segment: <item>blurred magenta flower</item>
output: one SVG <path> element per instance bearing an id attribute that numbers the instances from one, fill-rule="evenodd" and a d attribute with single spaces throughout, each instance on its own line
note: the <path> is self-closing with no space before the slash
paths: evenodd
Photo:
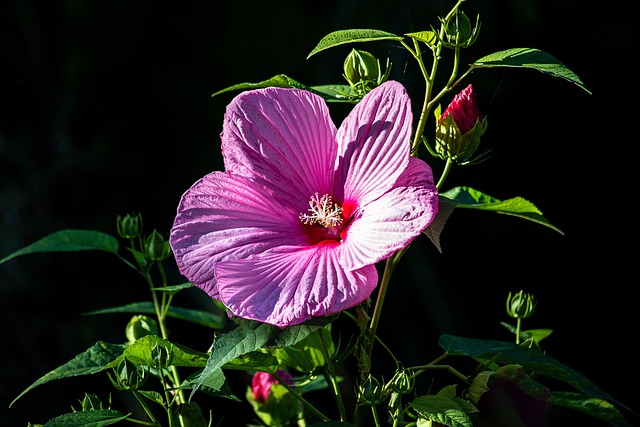
<path id="1" fill-rule="evenodd" d="M 279 384 L 279 381 L 270 373 L 260 371 L 255 373 L 252 379 L 252 387 L 253 396 L 257 402 L 264 403 L 269 395 L 271 388 L 273 384 Z M 278 369 L 276 372 L 279 377 L 289 385 L 293 384 L 292 376 L 286 371 Z"/>
<path id="2" fill-rule="evenodd" d="M 368 93 L 352 110 L 337 130 L 331 119 L 327 105 L 321 97 L 303 90 L 272 87 L 240 93 L 227 108 L 221 138 L 226 172 L 213 172 L 200 179 L 182 196 L 171 233 L 170 241 L 181 273 L 213 298 L 223 302 L 232 315 L 285 327 L 301 323 L 315 316 L 329 315 L 354 306 L 368 298 L 377 285 L 378 275 L 374 264 L 405 247 L 428 227 L 437 212 L 438 200 L 431 169 L 425 162 L 410 155 L 412 116 L 410 100 L 404 87 L 398 82 L 388 81 Z"/>

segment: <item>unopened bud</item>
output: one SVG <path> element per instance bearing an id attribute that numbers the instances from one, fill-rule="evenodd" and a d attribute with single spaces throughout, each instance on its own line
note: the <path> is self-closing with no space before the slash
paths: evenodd
<path id="1" fill-rule="evenodd" d="M 524 319 L 528 318 L 532 315 L 536 305 L 537 304 L 532 294 L 523 293 L 522 290 L 512 296 L 511 292 L 509 292 L 506 305 L 506 310 L 510 317 L 518 319 L 519 318 Z"/>
<path id="2" fill-rule="evenodd" d="M 168 258 L 171 253 L 171 249 L 169 240 L 165 240 L 163 236 L 154 229 L 151 235 L 147 237 L 144 244 L 145 254 L 150 260 L 155 261 L 162 261 Z"/>
<path id="3" fill-rule="evenodd" d="M 143 337 L 147 335 L 158 335 L 158 329 L 156 321 L 152 318 L 148 317 L 144 315 L 134 315 L 126 326 L 125 332 L 127 339 L 130 344 L 134 342 L 138 339 Z"/>
<path id="4" fill-rule="evenodd" d="M 142 232 L 142 217 L 140 213 L 135 214 L 127 214 L 124 218 L 118 215 L 117 220 L 117 231 L 119 235 L 123 238 L 127 239 L 131 239 L 136 238 L 140 236 Z"/>
<path id="5" fill-rule="evenodd" d="M 478 148 L 481 141 L 481 137 L 486 131 L 488 124 L 486 117 L 482 117 L 473 87 L 470 83 L 463 91 L 456 95 L 449 105 L 441 115 L 439 106 L 435 111 L 437 123 L 436 132 L 436 142 L 435 151 L 442 159 L 450 159 L 461 165 L 472 163 L 480 157 L 472 158 Z"/>
<path id="6" fill-rule="evenodd" d="M 390 64 L 387 59 L 387 70 L 383 75 L 379 60 L 367 51 L 353 49 L 346 58 L 343 66 L 345 78 L 353 90 L 358 96 L 362 96 L 388 79 L 390 69 Z"/>

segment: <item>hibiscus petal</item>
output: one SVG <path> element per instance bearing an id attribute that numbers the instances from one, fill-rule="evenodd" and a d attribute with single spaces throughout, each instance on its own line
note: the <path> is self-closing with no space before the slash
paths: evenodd
<path id="1" fill-rule="evenodd" d="M 348 230 L 348 234 L 340 247 L 341 252 L 340 260 L 346 269 L 356 269 L 362 266 L 377 262 L 388 257 L 397 251 L 407 246 L 412 240 L 426 229 L 436 215 L 438 208 L 438 198 L 431 168 L 422 160 L 411 157 L 408 166 L 398 179 L 393 189 L 376 200 L 361 206 Z"/>
<path id="2" fill-rule="evenodd" d="M 306 206 L 310 197 L 316 192 L 327 193 L 331 188 L 336 152 L 335 134 L 336 128 L 330 117 L 327 105 L 321 97 L 306 91 L 295 89 L 268 88 L 245 92 L 236 97 L 228 106 L 225 116 L 222 138 L 222 146 L 226 170 L 234 173 L 269 182 L 278 189 L 292 203 L 302 207 Z"/>
<path id="3" fill-rule="evenodd" d="M 243 258 L 276 246 L 303 244 L 298 213 L 294 211 L 271 190 L 258 185 L 247 178 L 221 172 L 213 172 L 195 183 L 182 197 L 171 232 L 170 241 L 180 272 L 192 282 L 203 289 L 212 297 L 217 297 L 214 273 L 214 265 L 221 260 Z"/>
<path id="4" fill-rule="evenodd" d="M 231 312 L 240 317 L 247 318 L 283 327 L 299 324 L 313 317 L 333 314 L 356 305 L 369 297 L 377 284 L 377 272 L 373 264 L 354 271 L 347 271 L 339 264 L 334 247 L 328 246 L 319 246 L 301 250 L 297 248 L 280 248 L 244 260 L 223 262 L 217 265 L 216 276 L 221 300 Z"/>
<path id="5" fill-rule="evenodd" d="M 407 165 L 410 153 L 412 124 L 412 115 L 410 99 L 404 87 L 398 82 L 388 81 L 368 93 L 353 109 L 341 125 L 336 136 L 339 146 L 339 177 L 336 181 L 335 197 L 340 198 L 340 184 L 344 186 L 343 200 L 351 200 L 357 203 L 364 203 L 378 197 L 390 188 Z"/>

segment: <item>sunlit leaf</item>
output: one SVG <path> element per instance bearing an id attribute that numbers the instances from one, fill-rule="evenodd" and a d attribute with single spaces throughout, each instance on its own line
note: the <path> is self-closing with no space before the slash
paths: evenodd
<path id="1" fill-rule="evenodd" d="M 410 402 L 409 406 L 415 410 L 419 414 L 421 418 L 439 423 L 440 424 L 451 427 L 472 427 L 473 425 L 469 417 L 459 405 L 452 399 L 443 396 L 435 395 L 418 396 L 414 401 Z"/>
<path id="2" fill-rule="evenodd" d="M 108 409 L 103 409 L 99 410 L 95 410 L 74 412 L 61 415 L 48 421 L 43 427 L 100 427 L 112 425 L 125 420 L 131 413 L 125 415 L 120 411 Z"/>
<path id="3" fill-rule="evenodd" d="M 153 360 L 152 351 L 157 344 L 163 345 L 169 350 L 171 366 L 186 367 L 203 367 L 207 361 L 208 355 L 206 354 L 179 344 L 170 342 L 160 337 L 153 335 L 147 335 L 138 339 L 127 347 L 119 357 L 106 366 L 112 368 L 117 367 L 124 357 L 136 365 L 143 366 L 148 366 L 153 365 Z"/>
<path id="4" fill-rule="evenodd" d="M 301 83 L 283 74 L 280 74 L 265 80 L 254 83 L 246 82 L 233 85 L 213 93 L 211 97 L 233 91 L 251 90 L 270 87 L 291 88 L 303 89 L 313 93 L 321 97 L 327 102 L 347 102 L 351 103 L 360 98 L 353 91 L 349 85 L 329 84 L 330 85 L 309 86 Z"/>
<path id="5" fill-rule="evenodd" d="M 516 197 L 502 201 L 472 188 L 463 186 L 454 188 L 440 194 L 457 202 L 456 208 L 464 208 L 494 212 L 526 219 L 550 228 L 563 235 L 564 232 L 550 223 L 542 214 L 540 210 L 532 203 L 521 197 Z"/>
<path id="6" fill-rule="evenodd" d="M 307 59 L 319 52 L 335 46 L 356 42 L 367 42 L 385 40 L 391 40 L 402 41 L 403 37 L 398 36 L 394 34 L 383 31 L 371 29 L 350 29 L 348 30 L 340 30 L 331 33 L 322 38 L 318 44 L 307 57 Z"/>
<path id="7" fill-rule="evenodd" d="M 84 352 L 76 356 L 71 360 L 41 377 L 26 389 L 17 397 L 11 402 L 10 406 L 22 396 L 35 387 L 54 380 L 84 375 L 88 375 L 97 373 L 105 369 L 112 362 L 121 356 L 126 346 L 106 343 L 100 341 Z"/>
<path id="8" fill-rule="evenodd" d="M 31 244 L 16 251 L 4 258 L 0 259 L 0 264 L 17 257 L 29 254 L 53 252 L 65 252 L 95 250 L 99 250 L 117 254 L 119 247 L 118 241 L 112 236 L 98 231 L 80 230 L 63 230 L 53 233 Z"/>
<path id="9" fill-rule="evenodd" d="M 575 84 L 590 94 L 591 94 L 579 77 L 561 62 L 551 55 L 541 50 L 529 48 L 513 48 L 488 55 L 475 61 L 471 66 L 475 68 L 517 67 L 534 69 L 547 74 L 567 80 Z"/>

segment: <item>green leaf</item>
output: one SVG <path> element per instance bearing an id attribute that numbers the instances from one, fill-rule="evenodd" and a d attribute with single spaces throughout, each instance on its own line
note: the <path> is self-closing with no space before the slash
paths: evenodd
<path id="1" fill-rule="evenodd" d="M 119 247 L 118 241 L 110 235 L 98 231 L 80 230 L 62 230 L 51 234 L 25 247 L 18 250 L 4 258 L 0 259 L 0 264 L 17 257 L 29 254 L 52 252 L 67 252 L 89 250 L 100 250 L 112 253 L 117 254 Z"/>
<path id="2" fill-rule="evenodd" d="M 198 351 L 179 344 L 173 343 L 155 335 L 146 335 L 129 345 L 119 357 L 111 362 L 105 367 L 112 368 L 117 367 L 124 357 L 136 365 L 141 366 L 148 366 L 152 365 L 152 351 L 156 344 L 162 345 L 169 349 L 170 356 L 170 365 L 180 367 L 195 367 L 199 368 L 205 366 L 208 356 L 207 354 Z"/>
<path id="3" fill-rule="evenodd" d="M 319 52 L 335 46 L 342 45 L 354 42 L 365 42 L 385 40 L 391 40 L 402 41 L 403 37 L 398 36 L 394 34 L 378 30 L 370 29 L 350 29 L 348 30 L 341 30 L 333 32 L 323 37 L 316 47 L 311 52 L 307 57 L 307 59 Z"/>
<path id="4" fill-rule="evenodd" d="M 443 350 L 452 355 L 461 355 L 484 361 L 490 360 L 496 363 L 505 364 L 518 364 L 541 375 L 561 381 L 573 387 L 591 397 L 600 398 L 625 406 L 603 390 L 590 381 L 577 371 L 561 363 L 550 356 L 544 354 L 537 349 L 532 349 L 507 342 L 488 340 L 482 340 L 458 337 L 450 335 L 442 335 L 438 343 Z"/>
<path id="5" fill-rule="evenodd" d="M 436 31 L 419 31 L 421 32 L 408 33 L 404 35 L 414 39 L 422 42 L 430 46 L 436 46 L 438 38 Z"/>
<path id="6" fill-rule="evenodd" d="M 473 425 L 469 417 L 460 406 L 453 400 L 444 396 L 434 395 L 418 396 L 414 401 L 409 403 L 409 406 L 418 412 L 420 417 L 446 426 L 455 427 L 472 427 Z"/>
<path id="7" fill-rule="evenodd" d="M 224 321 L 223 317 L 207 311 L 192 309 L 188 309 L 172 306 L 170 306 L 167 315 L 174 318 L 197 324 L 214 329 L 219 330 L 224 327 Z M 85 315 L 107 314 L 116 313 L 126 313 L 147 314 L 156 315 L 154 304 L 150 302 L 136 302 L 121 306 L 97 310 L 85 313 Z"/>
<path id="8" fill-rule="evenodd" d="M 490 196 L 472 188 L 463 186 L 461 187 L 456 187 L 441 194 L 439 194 L 457 202 L 456 208 L 464 208 L 494 212 L 526 219 L 550 228 L 563 235 L 564 232 L 550 223 L 542 214 L 536 206 L 527 200 L 521 197 L 516 197 L 503 201 Z"/>
<path id="9" fill-rule="evenodd" d="M 251 90 L 270 87 L 291 88 L 296 88 L 306 90 L 322 97 L 327 102 L 352 102 L 359 97 L 353 91 L 349 85 L 338 85 L 340 84 L 312 86 L 305 85 L 283 74 L 280 74 L 265 80 L 255 83 L 250 83 L 246 82 L 230 86 L 212 94 L 212 97 L 232 91 L 241 90 Z"/>
<path id="10" fill-rule="evenodd" d="M 10 406 L 22 396 L 32 389 L 49 381 L 72 377 L 83 375 L 95 374 L 103 370 L 116 359 L 121 356 L 126 346 L 106 343 L 100 341 L 84 352 L 76 356 L 71 360 L 43 376 L 33 383 L 11 402 Z"/>
<path id="11" fill-rule="evenodd" d="M 617 408 L 607 401 L 599 398 L 588 397 L 580 393 L 568 392 L 551 392 L 550 400 L 553 405 L 561 406 L 579 411 L 596 418 L 606 421 L 611 425 L 617 427 L 631 427 L 631 425 L 624 417 Z"/>
<path id="12" fill-rule="evenodd" d="M 553 76 L 562 78 L 575 84 L 590 94 L 592 94 L 586 87 L 578 76 L 570 70 L 561 62 L 551 55 L 541 50 L 529 48 L 514 48 L 488 55 L 478 60 L 471 64 L 472 68 L 488 68 L 507 67 L 530 68 Z"/>
<path id="13" fill-rule="evenodd" d="M 235 358 L 229 362 L 223 365 L 223 369 L 247 370 L 258 371 L 262 371 L 271 373 L 275 373 L 279 365 L 278 360 L 276 357 L 270 354 L 259 351 L 253 351 Z"/>
<path id="14" fill-rule="evenodd" d="M 132 414 L 130 413 L 126 415 L 116 410 L 105 409 L 101 410 L 97 410 L 83 411 L 64 414 L 48 421 L 43 427 L 99 427 L 112 425 L 125 420 Z"/>
<path id="15" fill-rule="evenodd" d="M 208 376 L 217 375 L 222 366 L 236 358 L 253 351 L 255 351 L 265 346 L 267 342 L 277 334 L 278 328 L 269 324 L 265 324 L 253 321 L 243 321 L 241 318 L 237 327 L 226 333 L 219 336 L 215 341 L 209 358 L 204 369 L 194 381 L 191 398 L 200 386 L 209 383 Z"/>
<path id="16" fill-rule="evenodd" d="M 169 294 L 173 295 L 180 291 L 181 290 L 191 288 L 196 286 L 191 283 L 192 282 L 188 282 L 181 284 L 155 288 L 151 288 L 151 290 Z"/>

